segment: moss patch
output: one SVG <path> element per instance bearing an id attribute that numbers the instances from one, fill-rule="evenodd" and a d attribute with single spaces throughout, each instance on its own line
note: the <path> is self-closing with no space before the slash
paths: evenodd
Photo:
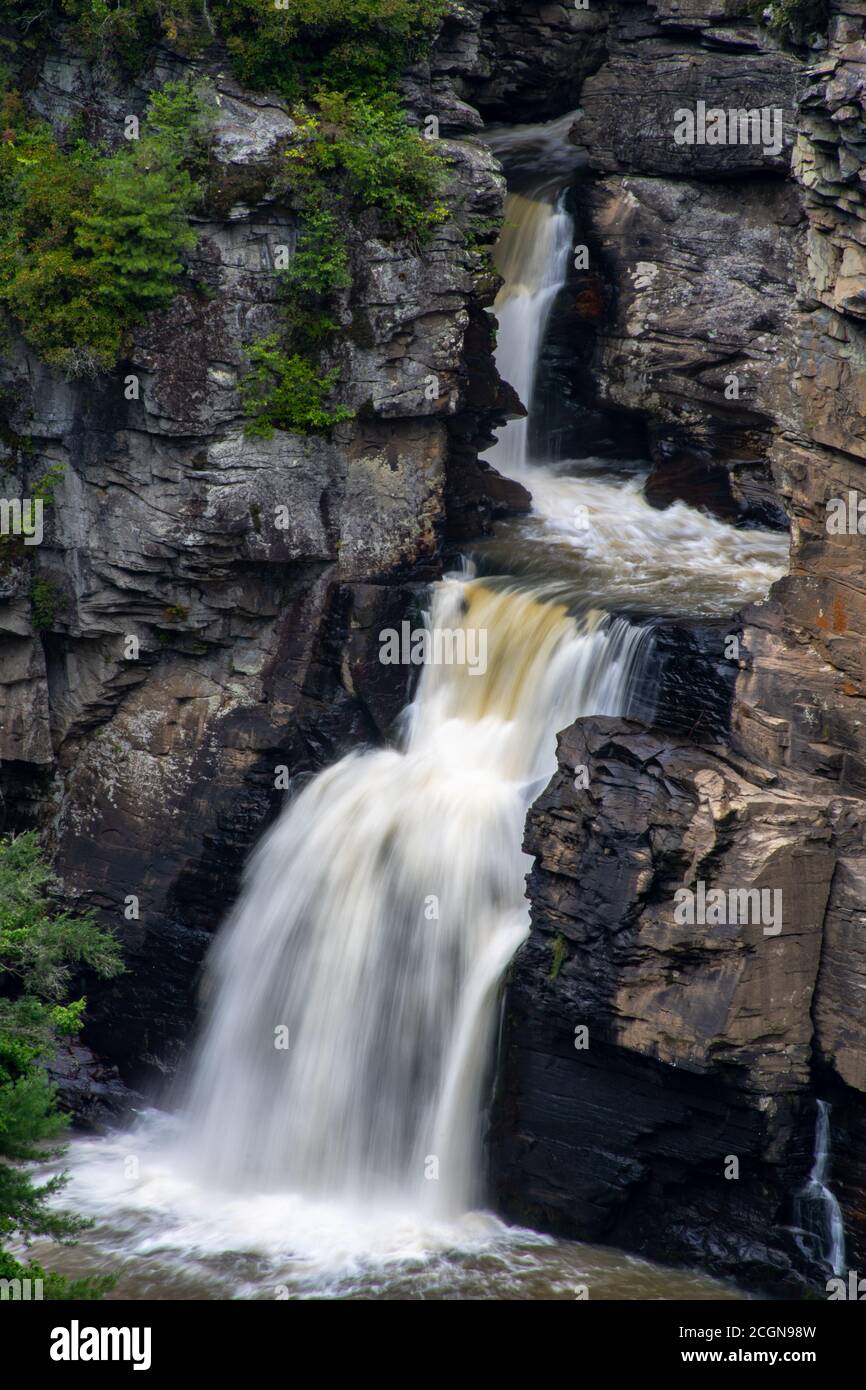
<path id="1" fill-rule="evenodd" d="M 549 980 L 555 980 L 558 976 L 563 964 L 567 956 L 567 945 L 564 937 L 560 934 L 553 939 L 552 946 L 552 961 L 549 973 Z"/>

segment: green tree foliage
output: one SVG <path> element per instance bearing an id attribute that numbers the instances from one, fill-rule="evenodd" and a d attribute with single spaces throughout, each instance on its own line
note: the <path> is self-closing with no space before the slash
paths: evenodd
<path id="1" fill-rule="evenodd" d="M 316 114 L 297 113 L 301 139 L 289 155 L 291 184 L 320 200 L 323 186 L 338 187 L 363 206 L 380 208 L 387 228 L 393 233 L 411 236 L 424 241 L 448 213 L 438 196 L 444 177 L 444 164 L 432 145 L 410 126 L 395 97 L 386 93 L 375 102 L 363 97 L 351 98 L 344 93 L 319 91 L 316 95 Z"/>
<path id="2" fill-rule="evenodd" d="M 181 253 L 194 247 L 197 237 L 188 224 L 187 213 L 195 198 L 195 188 L 188 174 L 144 143 L 130 158 L 124 150 L 108 162 L 94 188 L 91 207 L 79 215 L 75 232 L 75 248 L 86 257 L 90 274 L 95 278 L 98 301 L 119 316 L 130 318 L 170 302 L 176 290 L 176 280 L 182 268 Z"/>
<path id="3" fill-rule="evenodd" d="M 157 42 L 165 42 L 191 57 L 201 53 L 216 36 L 225 40 L 239 78 L 249 86 L 272 89 L 292 101 L 317 84 L 372 96 L 393 84 L 406 65 L 422 51 L 447 7 L 446 0 L 279 0 L 173 0 L 0 0 L 0 20 L 13 30 L 17 44 L 36 45 L 63 19 L 73 23 L 79 38 L 95 55 L 113 60 L 129 71 L 139 71 Z"/>
<path id="4" fill-rule="evenodd" d="M 354 411 L 341 405 L 332 410 L 327 407 L 327 400 L 337 380 L 336 368 L 320 376 L 315 364 L 299 354 L 287 354 L 276 335 L 270 335 L 250 345 L 247 351 L 253 368 L 241 382 L 241 391 L 246 409 L 251 418 L 247 428 L 249 434 L 270 437 L 275 429 L 299 433 L 311 433 L 326 430 L 340 421 L 352 418 Z"/>
<path id="5" fill-rule="evenodd" d="M 187 155 L 200 153 L 207 108 L 203 95 L 186 84 L 172 83 L 152 100 L 141 138 L 112 155 L 101 154 L 81 139 L 64 151 L 44 123 L 29 119 L 15 93 L 4 99 L 0 120 L 5 128 L 0 151 L 0 298 L 28 341 L 44 360 L 75 375 L 109 369 L 117 361 L 129 330 L 150 310 L 166 305 L 174 295 L 183 253 L 196 243 L 187 218 L 200 190 L 183 163 Z"/>
<path id="6" fill-rule="evenodd" d="M 89 45 L 128 64 L 159 37 L 191 50 L 216 38 L 224 40 L 241 81 L 296 101 L 299 138 L 289 157 L 286 182 L 302 215 L 297 254 L 279 289 L 285 317 L 279 343 L 263 339 L 250 347 L 251 372 L 242 388 L 257 428 L 324 429 L 347 412 L 327 409 L 324 397 L 337 381 L 336 369 L 324 370 L 319 361 L 336 334 L 335 299 L 351 283 L 346 228 L 362 208 L 378 208 L 382 235 L 405 235 L 422 244 L 448 213 L 439 196 L 444 179 L 444 162 L 406 119 L 395 93 L 400 74 L 424 49 L 447 9 L 447 0 L 227 0 L 46 0 L 0 0 L 0 17 L 27 32 L 46 23 L 46 14 L 66 17 Z M 0 150 L 0 171 L 12 195 L 0 240 L 0 295 L 39 354 L 72 373 L 98 370 L 116 362 L 127 330 L 147 311 L 167 304 L 174 291 L 181 255 L 194 241 L 186 220 L 197 193 L 195 146 L 202 147 L 201 111 L 189 94 L 169 90 L 151 99 L 147 130 L 138 146 L 105 159 L 81 142 L 66 153 L 40 128 L 21 119 L 11 124 L 13 152 Z"/>
<path id="7" fill-rule="evenodd" d="M 64 1242 L 75 1238 L 85 1226 L 78 1217 L 54 1210 L 49 1201 L 65 1184 L 61 1174 L 41 1184 L 34 1181 L 24 1166 L 62 1152 L 45 1146 L 63 1132 L 68 1120 L 57 1110 L 55 1090 L 44 1070 L 61 1037 L 77 1032 L 80 1026 L 86 1000 L 67 998 L 73 969 L 85 966 L 104 977 L 115 975 L 122 969 L 116 940 L 96 926 L 91 917 L 55 911 L 46 894 L 52 878 L 33 833 L 0 842 L 0 1278 L 44 1278 L 46 1297 L 97 1297 L 110 1283 L 105 1278 L 69 1281 L 34 1264 L 21 1264 L 6 1247 L 11 1239 L 27 1242 L 38 1235 Z"/>
<path id="8" fill-rule="evenodd" d="M 33 627 L 37 631 L 45 631 L 51 629 L 61 601 L 61 596 L 52 581 L 38 577 L 33 580 L 30 590 L 32 618 Z"/>
<path id="9" fill-rule="evenodd" d="M 353 413 L 344 408 L 328 409 L 326 402 L 338 379 L 337 368 L 324 373 L 317 363 L 339 327 L 333 308 L 336 296 L 352 283 L 345 227 L 350 225 L 359 207 L 377 207 L 385 230 L 424 242 L 448 212 L 437 196 L 443 177 L 443 162 L 409 124 L 393 96 L 382 96 L 377 105 L 363 97 L 320 91 L 314 107 L 295 110 L 299 139 L 287 153 L 286 183 L 303 212 L 295 254 L 279 288 L 283 312 L 283 334 L 258 340 L 247 350 L 254 368 L 242 383 L 242 399 L 252 418 L 248 433 L 271 433 L 274 427 L 302 432 L 323 430 Z"/>
<path id="10" fill-rule="evenodd" d="M 327 300 L 335 293 L 351 284 L 347 249 L 338 217 L 318 200 L 311 200 L 311 205 L 306 214 L 286 281 L 293 289 L 313 302 Z"/>
<path id="11" fill-rule="evenodd" d="M 0 22 L 11 31 L 5 46 L 10 53 L 40 46 L 50 36 L 57 33 L 58 23 L 65 21 L 73 25 L 76 39 L 96 58 L 111 61 L 130 73 L 137 72 L 145 65 L 157 42 L 167 42 L 177 50 L 191 56 L 200 50 L 208 35 L 205 7 L 201 0 L 93 0 L 0 0 Z"/>
<path id="12" fill-rule="evenodd" d="M 210 8 L 218 28 L 226 39 L 240 79 L 253 86 L 272 88 L 292 100 L 319 86 L 373 97 L 393 86 L 403 69 L 422 51 L 446 9 L 445 0 L 289 0 L 279 9 L 269 0 L 220 0 Z"/>
<path id="13" fill-rule="evenodd" d="M 295 254 L 279 288 L 283 312 L 283 334 L 258 340 L 247 349 L 254 368 L 242 383 L 242 398 L 253 419 L 248 432 L 261 433 L 279 428 L 305 432 L 324 429 L 352 414 L 344 408 L 329 411 L 325 400 L 339 378 L 336 368 L 324 373 L 317 363 L 339 327 L 334 310 L 335 297 L 352 283 L 345 229 L 363 207 L 378 208 L 383 231 L 425 242 L 448 212 L 438 195 L 444 176 L 442 160 L 408 123 L 393 94 L 380 96 L 377 102 L 339 92 L 317 92 L 313 107 L 296 108 L 297 141 L 287 153 L 286 184 L 302 211 L 301 226 Z"/>
<path id="14" fill-rule="evenodd" d="M 348 250 L 338 217 L 317 198 L 310 198 L 290 266 L 280 277 L 279 294 L 282 310 L 284 339 L 298 352 L 315 360 L 339 327 L 333 308 L 334 298 L 352 283 Z"/>

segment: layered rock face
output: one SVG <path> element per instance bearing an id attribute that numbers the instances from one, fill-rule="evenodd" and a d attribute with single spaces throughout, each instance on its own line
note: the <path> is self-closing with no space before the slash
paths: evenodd
<path id="1" fill-rule="evenodd" d="M 576 137 L 587 144 L 591 165 L 600 175 L 589 190 L 588 229 L 611 287 L 614 306 L 600 330 L 597 373 L 604 398 L 647 414 L 654 470 L 647 496 L 663 505 L 678 496 L 707 505 L 728 516 L 746 515 L 770 524 L 783 520 L 768 466 L 769 445 L 787 416 L 793 370 L 791 329 L 797 261 L 802 252 L 800 197 L 786 176 L 790 163 L 801 62 L 752 21 L 730 17 L 725 3 L 661 4 L 657 6 L 627 4 L 610 11 L 607 63 L 584 86 Z M 706 109 L 767 112 L 759 142 L 699 143 L 698 103 Z M 695 140 L 676 141 L 685 111 L 696 113 Z"/>
<path id="2" fill-rule="evenodd" d="M 826 1277 L 826 1269 L 795 1237 L 793 1200 L 811 1167 L 812 1005 L 823 957 L 839 844 L 862 841 L 866 809 L 799 775 L 772 775 L 719 748 L 702 748 L 634 723 L 601 719 L 580 721 L 561 738 L 558 773 L 529 815 L 525 848 L 537 858 L 529 881 L 533 933 L 511 968 L 495 1137 L 497 1195 L 513 1217 L 682 1263 L 691 1263 L 786 1296 Z M 685 884 L 695 893 L 693 912 L 674 895 Z M 588 769 L 589 786 L 574 785 L 579 768 Z"/>
<path id="3" fill-rule="evenodd" d="M 866 153 L 866 16 L 856 2 L 832 5 L 828 48 L 807 71 L 792 169 L 807 217 L 805 270 L 798 282 L 793 413 L 772 448 L 774 476 L 792 522 L 791 576 L 775 587 L 769 603 L 746 613 L 749 668 L 738 681 L 733 717 L 733 746 L 762 765 L 805 773 L 859 809 L 866 794 L 866 645 L 866 525 L 858 527 L 866 485 L 866 337 L 864 333 L 866 214 L 861 173 Z M 863 932 L 866 927 L 866 838 L 859 827 L 836 836 L 836 870 L 824 923 L 821 960 L 813 998 L 815 1070 L 825 1094 L 833 1100 L 838 1143 L 835 1183 L 844 1214 L 852 1268 L 866 1260 L 866 1167 L 862 1139 L 866 1123 L 866 1086 L 863 1071 Z"/>
<path id="4" fill-rule="evenodd" d="M 63 465 L 43 544 L 3 574 L 0 610 L 0 749 L 7 830 L 33 823 L 48 827 L 50 848 L 68 900 L 95 908 L 121 933 L 128 973 L 106 987 L 90 989 L 89 1041 L 134 1076 L 169 1067 L 195 1012 L 194 990 L 201 958 L 231 899 L 250 848 L 281 802 L 287 782 L 356 745 L 381 738 L 406 700 L 408 672 L 378 663 L 379 631 L 418 610 L 425 582 L 438 575 L 446 534 L 477 534 L 493 516 L 527 500 L 476 460 L 503 403 L 484 306 L 490 289 L 476 228 L 494 237 L 504 185 L 491 154 L 480 144 L 441 142 L 450 161 L 450 217 L 425 249 L 383 237 L 373 211 L 351 231 L 352 287 L 341 302 L 341 397 L 357 417 L 325 436 L 246 437 L 238 389 L 246 344 L 279 326 L 275 264 L 295 243 L 297 216 L 273 191 L 274 178 L 295 130 L 288 110 L 233 83 L 223 54 L 205 65 L 219 96 L 208 201 L 195 226 L 200 236 L 173 304 L 138 330 L 128 360 L 107 378 L 72 382 L 49 370 L 18 341 L 2 369 L 8 461 L 23 495 L 48 466 Z M 78 116 L 93 137 L 119 143 L 126 115 L 142 113 L 148 92 L 183 71 L 182 60 L 166 52 L 138 86 L 123 85 L 76 54 L 67 35 L 42 61 L 27 100 L 59 129 Z M 56 602 L 47 631 L 34 632 L 29 595 L 34 576 L 51 584 Z"/>
<path id="5" fill-rule="evenodd" d="M 526 848 L 537 857 L 529 882 L 533 931 L 511 970 L 492 1138 L 492 1177 L 503 1208 L 521 1219 L 717 1271 L 762 1290 L 822 1289 L 829 1272 L 820 1248 L 796 1238 L 793 1200 L 811 1168 L 817 1094 L 832 1102 L 833 1187 L 842 1205 L 851 1268 L 866 1259 L 863 1048 L 864 810 L 864 540 L 857 528 L 865 421 L 862 272 L 866 14 L 856 0 L 833 4 L 828 39 L 794 50 L 715 0 L 666 3 L 607 8 L 604 61 L 583 83 L 577 129 L 596 175 L 576 194 L 596 283 L 594 374 L 601 399 L 643 417 L 655 467 L 648 491 L 660 506 L 680 496 L 743 520 L 792 521 L 791 575 L 746 614 L 730 734 L 707 728 L 712 741 L 604 721 L 581 722 L 562 737 L 559 772 L 528 818 Z M 713 888 L 778 888 L 785 906 L 778 936 L 753 925 L 677 924 L 675 894 Z M 779 109 L 782 150 L 752 145 L 676 144 L 676 111 L 707 107 Z M 842 531 L 826 524 L 840 497 L 855 520 Z M 573 768 L 590 767 L 589 787 L 573 786 Z"/>
<path id="6" fill-rule="evenodd" d="M 509 123 L 547 119 L 577 107 L 584 79 L 598 68 L 604 58 L 608 13 L 604 5 L 579 6 L 536 0 L 463 0 L 448 10 L 428 61 L 407 76 L 407 92 L 416 105 L 420 101 L 455 133 L 482 128 L 485 120 Z"/>

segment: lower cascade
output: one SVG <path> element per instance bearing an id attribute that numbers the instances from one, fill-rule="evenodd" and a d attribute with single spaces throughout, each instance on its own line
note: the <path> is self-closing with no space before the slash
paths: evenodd
<path id="1" fill-rule="evenodd" d="M 488 634 L 486 671 L 432 664 L 424 668 L 415 702 L 407 712 L 402 746 L 348 757 L 314 780 L 292 802 L 253 858 L 240 902 L 213 955 L 209 988 L 213 1003 L 196 1062 L 189 1105 L 193 1149 L 217 1180 L 229 1186 L 274 1188 L 287 1184 L 309 1194 L 408 1202 L 453 1216 L 477 1200 L 479 1116 L 499 979 L 528 927 L 522 880 L 530 864 L 519 850 L 527 807 L 552 772 L 556 731 L 584 712 L 621 713 L 642 632 L 592 612 L 579 625 L 562 606 L 514 589 L 452 579 L 439 586 L 430 618 L 433 629 L 477 626 Z"/>

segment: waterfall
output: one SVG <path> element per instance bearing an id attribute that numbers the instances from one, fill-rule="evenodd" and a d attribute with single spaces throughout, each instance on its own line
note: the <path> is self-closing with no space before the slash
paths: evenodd
<path id="1" fill-rule="evenodd" d="M 784 565 L 784 540 L 758 531 L 740 532 L 679 503 L 659 513 L 644 500 L 633 467 L 623 479 L 597 459 L 551 464 L 529 456 L 526 419 L 503 428 L 489 458 L 500 471 L 525 482 L 534 496 L 532 515 L 502 525 L 465 568 L 432 588 L 427 633 L 456 635 L 484 661 L 426 663 L 393 746 L 354 753 L 318 774 L 294 795 L 250 859 L 238 903 L 213 945 L 205 976 L 205 1015 L 177 1117 L 148 1111 L 132 1134 L 83 1141 L 72 1162 L 74 1204 L 97 1220 L 100 1241 L 148 1281 L 193 1274 L 193 1286 L 273 1298 L 275 1285 L 297 1296 L 380 1297 L 407 1288 L 429 1296 L 513 1296 L 516 1287 L 572 1298 L 576 1267 L 584 1280 L 587 1246 L 565 1258 L 544 1235 L 508 1227 L 479 1209 L 483 1107 L 492 1068 L 498 992 L 507 964 L 529 929 L 524 877 L 531 863 L 521 849 L 526 811 L 554 771 L 556 733 L 581 715 L 624 713 L 648 631 L 617 615 L 623 611 L 728 613 L 765 593 Z M 572 117 L 543 126 L 493 134 L 491 142 L 520 172 L 520 191 L 510 193 L 496 260 L 505 280 L 497 301 L 497 365 L 532 413 L 536 372 L 552 307 L 566 280 L 574 232 L 562 193 L 579 158 L 567 139 Z M 634 1287 L 636 1262 L 616 1260 L 615 1289 Z"/>
<path id="2" fill-rule="evenodd" d="M 538 365 L 545 331 L 556 298 L 565 283 L 573 240 L 573 220 L 563 207 L 564 195 L 546 185 L 527 194 L 510 193 L 506 198 L 504 228 L 496 248 L 495 265 L 504 281 L 493 306 L 499 325 L 496 360 L 500 375 L 513 386 L 527 409 L 527 416 L 511 421 L 499 436 L 487 458 L 510 477 L 523 470 L 528 461 L 528 431 Z"/>
<path id="3" fill-rule="evenodd" d="M 831 1150 L 830 1123 L 831 1107 L 826 1101 L 817 1100 L 817 1109 L 813 1166 L 807 1181 L 795 1200 L 795 1221 L 836 1275 L 844 1274 L 846 1269 L 845 1236 L 840 1206 L 829 1186 Z"/>
<path id="4" fill-rule="evenodd" d="M 437 588 L 431 618 L 433 629 L 474 629 L 486 634 L 487 660 L 483 674 L 457 665 L 427 665 L 407 718 L 402 746 L 348 757 L 313 780 L 290 805 L 256 853 L 233 921 L 222 932 L 210 965 L 211 1013 L 198 1053 L 189 1107 L 192 1157 L 223 1187 L 269 1189 L 287 1187 L 312 1195 L 422 1207 L 440 1215 L 456 1215 L 476 1201 L 481 1087 L 488 1064 L 496 987 L 529 922 L 522 881 L 530 863 L 520 849 L 526 810 L 555 767 L 555 733 L 580 714 L 620 712 L 642 633 L 628 624 L 591 611 L 578 623 L 562 606 L 514 588 L 452 578 Z M 274 1047 L 280 1029 L 288 1046 Z"/>
<path id="5" fill-rule="evenodd" d="M 491 143 L 505 155 L 515 149 L 524 169 L 524 187 L 506 198 L 503 230 L 494 255 L 503 283 L 492 309 L 500 325 L 495 358 L 500 375 L 514 387 L 528 410 L 527 416 L 509 422 L 485 457 L 498 471 L 523 484 L 533 496 L 533 513 L 517 535 L 510 535 L 507 562 L 512 573 L 518 568 L 529 579 L 555 572 L 563 593 L 632 611 L 718 614 L 764 595 L 786 566 L 789 538 L 783 533 L 736 529 L 715 517 L 678 501 L 661 511 L 647 503 L 643 490 L 645 471 L 618 476 L 603 460 L 568 460 L 555 464 L 530 456 L 529 439 L 537 373 L 546 330 L 557 296 L 566 286 L 575 226 L 565 207 L 562 170 L 552 178 L 536 173 L 527 180 L 525 169 L 532 159 L 558 170 L 556 154 L 574 118 L 568 117 L 551 127 L 499 133 Z"/>
<path id="6" fill-rule="evenodd" d="M 191 1159 L 231 1190 L 281 1188 L 357 1204 L 379 1202 L 453 1217 L 477 1202 L 482 1088 L 489 1064 L 496 992 L 506 965 L 529 928 L 523 881 L 530 865 L 520 848 L 527 809 L 555 768 L 555 733 L 583 714 L 622 714 L 643 631 L 584 603 L 579 619 L 541 583 L 523 588 L 509 581 L 451 578 L 436 588 L 429 622 L 432 630 L 482 634 L 487 654 L 485 671 L 447 664 L 425 665 L 399 746 L 349 757 L 316 778 L 290 805 L 253 858 L 237 910 L 221 934 L 209 968 L 210 1015 L 197 1054 L 189 1101 Z M 510 195 L 496 261 L 505 281 L 494 308 L 499 321 L 497 365 L 532 410 L 534 377 L 552 305 L 565 280 L 573 230 L 557 188 L 543 187 L 532 196 Z M 520 471 L 527 463 L 527 419 L 505 428 L 491 457 L 506 471 Z"/>

